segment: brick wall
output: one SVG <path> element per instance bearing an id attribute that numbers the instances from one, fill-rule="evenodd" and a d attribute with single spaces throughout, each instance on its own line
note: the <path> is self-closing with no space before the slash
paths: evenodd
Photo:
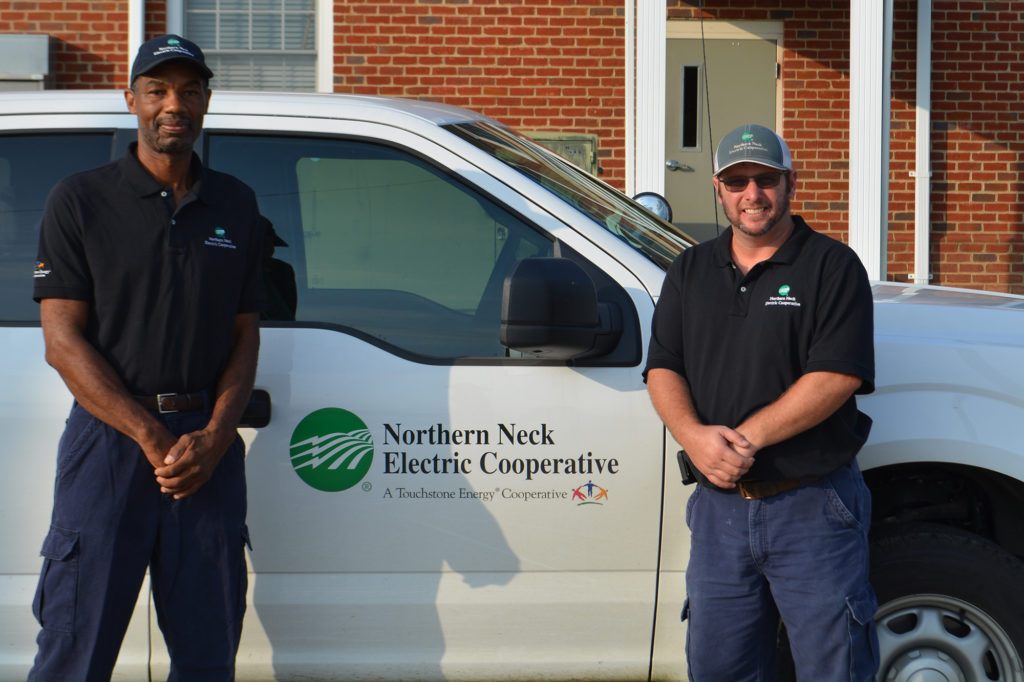
<path id="1" fill-rule="evenodd" d="M 93 89 L 110 88 L 119 89 L 125 87 L 128 77 L 128 0 L 105 0 L 101 2 L 90 0 L 18 0 L 8 1 L 0 0 L 0 33 L 50 34 L 54 47 L 55 87 L 62 89 L 88 88 Z M 166 25 L 166 0 L 146 0 L 146 38 L 162 34 Z"/>
<path id="2" fill-rule="evenodd" d="M 1024 6 L 1004 1 L 933 0 L 931 257 L 932 283 L 1024 294 L 1024 222 L 1019 194 L 1024 187 L 1024 135 L 1019 124 L 1024 112 L 1024 98 L 1021 94 L 1024 62 Z M 705 20 L 784 20 L 782 79 L 783 130 L 803 177 L 794 209 L 817 228 L 844 240 L 848 231 L 849 3 L 811 0 L 769 3 L 752 0 L 705 0 Z M 888 279 L 906 282 L 914 271 L 914 196 L 916 77 L 917 0 L 895 0 L 892 82 L 889 198 Z M 697 18 L 697 2 L 669 0 L 669 18 Z"/>
<path id="3" fill-rule="evenodd" d="M 937 283 L 1024 293 L 1024 226 L 1022 222 L 1021 192 L 1024 187 L 1024 131 L 1020 125 L 1024 112 L 1024 6 L 1014 2 L 934 0 L 933 7 L 933 106 L 932 265 Z M 899 36 L 913 42 L 914 15 L 907 17 L 910 25 Z"/>
<path id="4" fill-rule="evenodd" d="M 122 87 L 127 79 L 126 48 L 128 2 L 124 0 L 106 0 L 102 2 L 83 0 L 70 2 L 51 0 L 15 0 L 0 2 L 0 31 L 7 33 L 48 34 L 54 39 L 55 83 L 57 88 L 99 88 Z"/>
<path id="5" fill-rule="evenodd" d="M 523 130 L 597 133 L 603 179 L 620 188 L 625 185 L 625 21 L 623 0 L 334 0 L 336 91 L 427 98 L 476 109 Z M 1023 142 L 1020 122 L 1024 115 L 1024 5 L 1003 0 L 933 0 L 933 60 L 931 260 L 934 283 L 1024 293 L 1024 222 L 1019 196 L 1024 184 Z M 782 62 L 783 129 L 803 176 L 794 209 L 827 234 L 846 239 L 848 215 L 849 0 L 704 0 L 705 20 L 773 20 L 785 22 Z M 123 87 L 127 74 L 127 0 L 0 0 L 0 32 L 48 33 L 56 38 L 56 86 L 63 88 Z M 914 269 L 914 140 L 915 132 L 916 0 L 895 0 L 889 211 L 888 278 L 905 282 Z M 162 32 L 165 21 L 165 0 L 147 1 L 147 38 Z M 697 18 L 698 2 L 668 0 L 668 19 Z"/>
<path id="6" fill-rule="evenodd" d="M 813 0 L 773 3 L 771 8 L 756 0 L 707 0 L 704 4 L 704 20 L 768 20 L 784 22 L 783 50 L 781 58 L 783 118 L 780 130 L 790 147 L 801 179 L 792 210 L 806 218 L 812 226 L 837 238 L 846 239 L 848 227 L 849 113 L 849 4 L 845 2 L 826 3 Z M 699 17 L 698 3 L 679 0 L 669 0 L 669 19 L 694 19 Z M 709 88 L 730 86 L 711 82 Z"/>
<path id="7" fill-rule="evenodd" d="M 620 188 L 625 185 L 625 21 L 623 0 L 389 0 L 335 0 L 335 91 L 430 99 L 475 109 L 521 130 L 596 133 L 599 137 L 599 160 L 603 179 Z"/>

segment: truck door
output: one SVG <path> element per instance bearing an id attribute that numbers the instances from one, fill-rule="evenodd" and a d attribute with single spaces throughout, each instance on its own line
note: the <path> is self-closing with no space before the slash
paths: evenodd
<path id="1" fill-rule="evenodd" d="M 240 679 L 258 675 L 411 679 L 573 676 L 586 669 L 591 678 L 645 679 L 649 673 L 660 516 L 662 431 L 642 385 L 639 349 L 632 362 L 606 366 L 598 359 L 577 367 L 520 356 L 499 343 L 500 308 L 504 276 L 519 259 L 569 253 L 625 297 L 622 317 L 635 344 L 653 307 L 649 297 L 625 269 L 575 236 L 574 249 L 564 249 L 554 236 L 572 232 L 532 202 L 433 142 L 405 133 L 375 139 L 379 126 L 360 125 L 353 133 L 304 137 L 208 131 L 205 153 L 211 167 L 234 174 L 252 186 L 277 238 L 268 243 L 265 273 L 277 307 L 265 316 L 257 387 L 270 394 L 273 414 L 267 427 L 246 431 L 251 538 L 249 607 L 238 664 Z"/>

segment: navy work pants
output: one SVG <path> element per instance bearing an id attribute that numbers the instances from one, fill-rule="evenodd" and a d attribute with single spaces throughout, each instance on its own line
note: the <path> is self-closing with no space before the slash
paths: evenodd
<path id="1" fill-rule="evenodd" d="M 195 494 L 180 501 L 160 492 L 151 465 L 135 442 L 97 419 L 75 403 L 59 445 L 52 522 L 42 549 L 44 560 L 33 610 L 41 625 L 36 660 L 28 679 L 32 682 L 109 680 L 147 568 L 150 572 L 154 602 L 171 660 L 170 681 L 226 681 L 234 678 L 234 663 L 241 633 L 247 583 L 243 544 L 247 543 L 244 446 L 238 437 L 223 457 L 210 480 Z M 202 411 L 158 416 L 176 436 L 203 428 L 210 416 Z"/>
<path id="2" fill-rule="evenodd" d="M 798 680 L 812 682 L 873 682 L 878 663 L 878 647 L 873 618 L 877 604 L 869 579 L 868 534 L 870 523 L 870 495 L 855 461 L 810 485 L 764 499 L 747 501 L 738 494 L 698 486 L 687 503 L 687 523 L 691 531 L 691 550 L 687 575 L 687 602 L 683 614 L 688 623 L 686 651 L 691 680 L 698 682 L 766 682 L 774 679 L 779 615 L 787 628 Z"/>

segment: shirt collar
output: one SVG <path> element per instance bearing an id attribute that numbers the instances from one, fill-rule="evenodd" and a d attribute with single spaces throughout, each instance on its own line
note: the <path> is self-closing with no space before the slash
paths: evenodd
<path id="1" fill-rule="evenodd" d="M 802 217 L 798 215 L 793 215 L 794 228 L 791 234 L 767 262 L 788 264 L 794 261 L 809 237 L 812 231 Z M 713 246 L 716 265 L 720 267 L 728 267 L 732 265 L 731 244 L 733 227 L 730 227 L 717 237 Z"/>
<path id="2" fill-rule="evenodd" d="M 119 161 L 120 172 L 137 196 L 142 197 L 150 196 L 159 193 L 165 189 L 146 169 L 138 159 L 137 154 L 138 142 L 132 142 L 124 155 Z M 194 181 L 190 193 L 195 195 L 201 199 L 205 199 L 204 194 L 203 181 L 206 175 L 204 167 L 198 156 L 193 151 L 190 163 L 191 171 Z"/>

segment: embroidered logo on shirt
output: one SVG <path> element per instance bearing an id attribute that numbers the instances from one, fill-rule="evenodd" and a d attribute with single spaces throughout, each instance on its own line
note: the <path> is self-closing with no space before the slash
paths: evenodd
<path id="1" fill-rule="evenodd" d="M 778 292 L 778 296 L 770 296 L 765 302 L 765 306 L 784 306 L 801 307 L 801 303 L 795 296 L 791 296 L 791 287 L 787 283 L 779 287 Z"/>
<path id="2" fill-rule="evenodd" d="M 204 243 L 205 245 L 215 247 L 235 249 L 237 248 L 231 239 L 226 236 L 227 234 L 225 228 L 218 226 L 214 228 L 214 236 L 208 237 Z"/>
<path id="3" fill-rule="evenodd" d="M 51 270 L 46 268 L 46 264 L 42 261 L 38 261 L 35 265 L 33 277 L 37 279 L 45 278 L 47 276 L 51 273 Z"/>

